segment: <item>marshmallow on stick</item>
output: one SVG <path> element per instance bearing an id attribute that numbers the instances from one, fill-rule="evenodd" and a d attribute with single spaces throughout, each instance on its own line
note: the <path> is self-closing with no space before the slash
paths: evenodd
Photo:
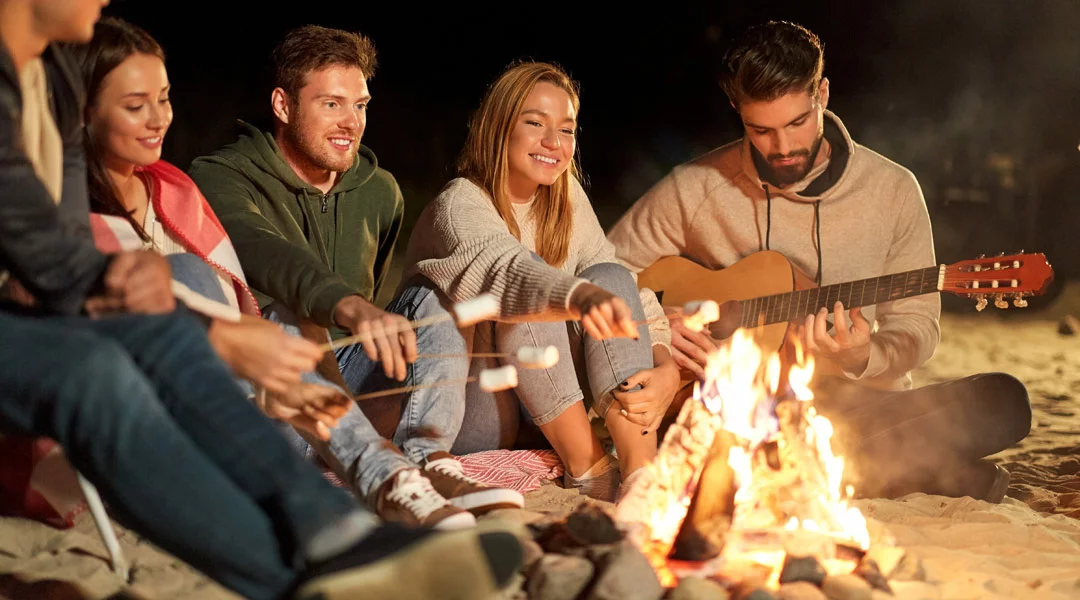
<path id="1" fill-rule="evenodd" d="M 458 327 L 465 327 L 482 321 L 495 319 L 499 314 L 499 306 L 498 301 L 492 294 L 484 293 L 466 301 L 456 303 L 452 309 Z"/>
<path id="2" fill-rule="evenodd" d="M 719 305 L 714 300 L 705 300 L 701 301 L 692 301 L 685 304 L 683 308 L 682 322 L 687 329 L 696 332 L 700 332 L 708 325 L 719 319 Z"/>
<path id="3" fill-rule="evenodd" d="M 559 351 L 555 346 L 537 347 L 524 346 L 519 348 L 516 354 L 516 361 L 518 365 L 523 368 L 534 369 L 547 369 L 553 367 L 559 361 Z"/>
<path id="4" fill-rule="evenodd" d="M 458 327 L 465 327 L 481 321 L 495 319 L 499 313 L 498 301 L 490 294 L 484 293 L 472 299 L 455 304 L 449 313 L 441 313 L 409 322 L 409 328 L 414 329 L 454 319 Z M 320 349 L 324 352 L 371 340 L 371 335 L 366 333 L 354 335 L 321 345 Z"/>
<path id="5" fill-rule="evenodd" d="M 513 388 L 518 385 L 517 370 L 513 365 L 507 365 L 502 367 L 490 369 L 485 369 L 481 370 L 478 378 L 480 387 L 482 391 L 493 392 L 501 391 Z"/>
<path id="6" fill-rule="evenodd" d="M 495 352 L 451 353 L 440 354 L 434 353 L 419 354 L 417 358 L 422 359 L 467 358 L 514 358 L 518 368 L 535 369 L 547 369 L 557 364 L 559 357 L 559 351 L 555 346 L 539 347 L 532 347 L 526 346 L 518 349 L 517 353 Z"/>
<path id="7" fill-rule="evenodd" d="M 464 385 L 478 380 L 482 391 L 492 392 L 503 391 L 517 386 L 518 382 L 516 369 L 513 365 L 490 369 L 484 369 L 480 371 L 479 377 L 471 377 L 456 379 L 443 379 L 415 385 L 381 390 L 357 395 L 353 397 L 355 401 L 361 401 L 400 394 L 423 389 L 455 385 Z"/>

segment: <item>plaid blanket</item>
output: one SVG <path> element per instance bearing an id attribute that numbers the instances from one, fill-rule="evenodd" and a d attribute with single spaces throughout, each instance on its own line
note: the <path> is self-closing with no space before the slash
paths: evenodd
<path id="1" fill-rule="evenodd" d="M 466 475 L 482 483 L 495 487 L 512 489 L 524 494 L 540 487 L 543 481 L 557 479 L 563 476 L 563 465 L 554 450 L 493 450 L 457 457 L 462 464 Z M 325 478 L 338 487 L 349 489 L 350 486 L 328 468 L 324 468 L 323 473 Z"/>

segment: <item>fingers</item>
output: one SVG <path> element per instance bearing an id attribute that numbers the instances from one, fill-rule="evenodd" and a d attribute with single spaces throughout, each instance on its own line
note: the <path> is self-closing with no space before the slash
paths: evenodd
<path id="1" fill-rule="evenodd" d="M 298 415 L 287 420 L 287 422 L 294 427 L 308 432 L 323 441 L 329 441 L 331 434 L 329 427 L 323 423 L 306 415 Z"/>
<path id="2" fill-rule="evenodd" d="M 124 303 L 129 311 L 150 314 L 160 314 L 170 312 L 175 309 L 175 300 L 171 287 L 171 273 L 167 260 L 156 252 L 148 251 L 134 252 L 131 265 L 122 284 Z"/>
<path id="3" fill-rule="evenodd" d="M 135 254 L 131 252 L 123 252 L 116 255 L 109 264 L 103 282 L 108 293 L 122 296 L 122 291 L 129 276 L 131 271 L 134 267 L 137 259 Z"/>
<path id="4" fill-rule="evenodd" d="M 694 338 L 682 336 L 678 338 L 672 336 L 672 345 L 673 351 L 678 350 L 682 355 L 691 360 L 701 369 L 707 364 L 709 352 L 716 349 L 704 348 L 696 342 L 702 341 Z"/>
<path id="5" fill-rule="evenodd" d="M 700 365 L 694 360 L 690 358 L 673 345 L 671 349 L 672 357 L 678 367 L 682 370 L 689 371 L 696 379 L 705 380 L 705 374 L 702 365 Z"/>
<path id="6" fill-rule="evenodd" d="M 646 427 L 652 422 L 647 413 L 631 412 L 617 403 L 614 403 L 609 411 L 609 418 L 622 418 L 636 425 L 643 427 Z M 618 411 L 618 416 L 614 415 L 612 411 Z"/>
<path id="7" fill-rule="evenodd" d="M 600 334 L 597 339 L 609 339 L 615 337 L 612 327 L 613 323 L 613 311 L 610 303 L 605 302 L 591 308 L 588 314 L 594 325 Z"/>
<path id="8" fill-rule="evenodd" d="M 584 314 L 581 319 L 581 323 L 587 334 L 596 339 L 605 339 L 596 324 L 596 320 L 591 311 Z"/>
<path id="9" fill-rule="evenodd" d="M 853 330 L 858 334 L 868 336 L 871 330 L 871 324 L 862 313 L 861 307 L 850 310 L 850 316 Z"/>
<path id="10" fill-rule="evenodd" d="M 815 316 L 813 328 L 813 335 L 816 346 L 820 349 L 832 352 L 838 351 L 839 346 L 828 331 L 828 321 L 827 319 L 828 313 L 823 307 Z"/>
<path id="11" fill-rule="evenodd" d="M 105 296 L 96 296 L 88 299 L 84 304 L 84 307 L 90 317 L 95 318 L 102 316 L 106 314 L 118 312 L 124 309 L 122 299 Z"/>
<path id="12" fill-rule="evenodd" d="M 842 302 L 838 301 L 834 304 L 833 313 L 833 323 L 835 332 L 834 339 L 840 347 L 847 347 L 849 344 L 850 331 L 849 326 Z"/>
<path id="13" fill-rule="evenodd" d="M 387 353 L 380 357 L 388 376 L 402 382 L 406 376 L 406 364 L 398 333 L 396 320 L 394 315 L 387 314 L 382 318 L 383 336 Z"/>
<path id="14" fill-rule="evenodd" d="M 404 361 L 410 364 L 415 362 L 418 356 L 417 341 L 415 332 L 407 320 L 403 316 L 398 316 L 398 334 L 404 354 Z"/>
<path id="15" fill-rule="evenodd" d="M 665 414 L 661 413 L 656 416 L 652 422 L 642 430 L 642 436 L 647 435 L 648 433 L 657 431 L 663 420 Z"/>
<path id="16" fill-rule="evenodd" d="M 637 325 L 627 304 L 622 298 L 614 297 L 609 304 L 612 310 L 612 321 L 616 335 L 636 340 L 639 336 Z"/>

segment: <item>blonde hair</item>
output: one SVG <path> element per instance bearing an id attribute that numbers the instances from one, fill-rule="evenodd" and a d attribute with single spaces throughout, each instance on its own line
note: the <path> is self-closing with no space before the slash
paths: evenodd
<path id="1" fill-rule="evenodd" d="M 520 229 L 515 217 L 508 191 L 509 165 L 508 152 L 509 140 L 527 98 L 538 82 L 546 82 L 558 87 L 568 94 L 576 114 L 579 108 L 579 87 L 560 66 L 541 62 L 520 62 L 508 66 L 489 87 L 479 108 L 470 121 L 467 139 L 457 164 L 460 176 L 467 178 L 487 192 L 493 200 L 496 209 L 514 236 L 521 240 Z M 535 237 L 537 254 L 551 266 L 560 267 L 567 259 L 572 228 L 571 177 L 581 180 L 576 157 L 572 157 L 568 167 L 553 185 L 540 187 L 532 210 L 538 215 Z"/>

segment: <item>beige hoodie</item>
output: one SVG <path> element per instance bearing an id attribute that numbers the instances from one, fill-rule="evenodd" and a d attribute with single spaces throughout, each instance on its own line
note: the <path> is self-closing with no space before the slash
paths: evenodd
<path id="1" fill-rule="evenodd" d="M 820 200 L 821 284 L 826 285 L 933 266 L 935 262 L 931 225 L 920 187 L 911 172 L 853 141 L 840 120 L 827 110 L 825 134 L 833 149 L 827 168 L 816 168 L 802 181 L 783 190 L 762 182 L 752 160 L 748 138 L 733 142 L 678 167 L 649 190 L 617 223 L 609 234 L 620 260 L 636 273 L 664 256 L 684 256 L 712 269 L 726 267 L 755 252 L 769 248 L 783 254 L 811 278 L 819 271 L 814 205 Z M 863 310 L 874 325 L 868 365 L 862 373 L 847 373 L 848 377 L 881 387 L 904 390 L 911 387 L 910 371 L 931 357 L 939 341 L 940 299 L 937 293 L 883 303 Z"/>

